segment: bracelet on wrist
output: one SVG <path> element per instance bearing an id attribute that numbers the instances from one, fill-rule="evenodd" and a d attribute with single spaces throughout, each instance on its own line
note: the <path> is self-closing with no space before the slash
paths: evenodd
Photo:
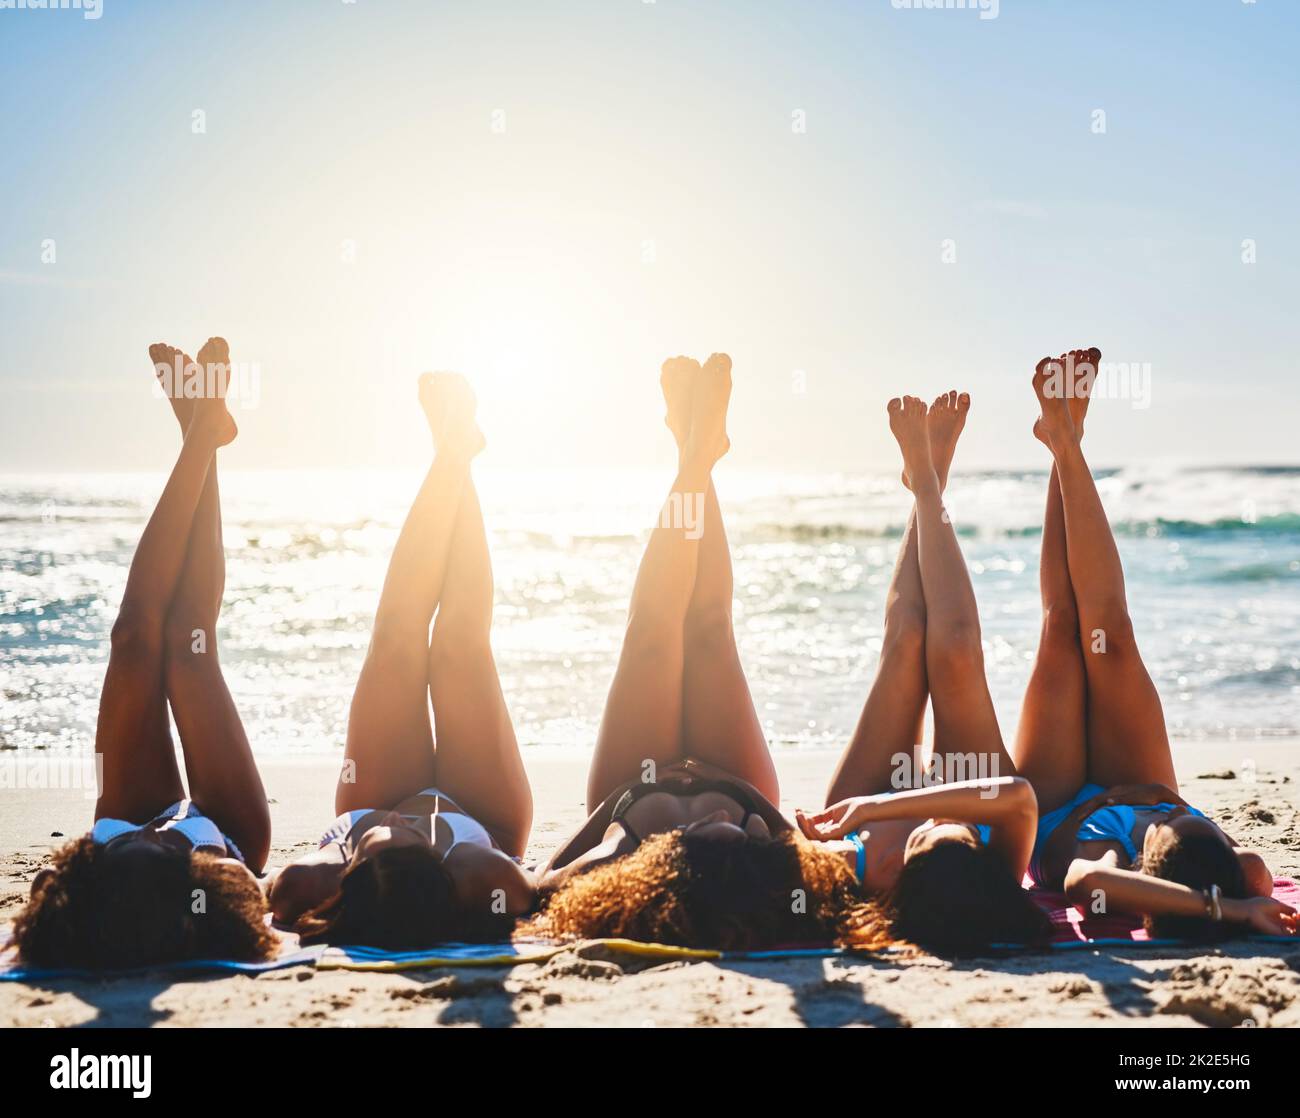
<path id="1" fill-rule="evenodd" d="M 1223 921 L 1222 900 L 1222 890 L 1218 884 L 1213 884 L 1208 888 L 1202 891 L 1205 901 L 1207 918 L 1215 922 Z"/>

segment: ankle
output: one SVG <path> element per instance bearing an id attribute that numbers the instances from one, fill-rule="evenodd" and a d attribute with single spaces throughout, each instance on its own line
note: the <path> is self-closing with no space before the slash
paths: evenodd
<path id="1" fill-rule="evenodd" d="M 910 478 L 913 494 L 919 503 L 923 499 L 938 501 L 942 494 L 944 486 L 939 477 L 934 471 L 931 470 L 925 473 L 919 473 L 914 477 Z"/>

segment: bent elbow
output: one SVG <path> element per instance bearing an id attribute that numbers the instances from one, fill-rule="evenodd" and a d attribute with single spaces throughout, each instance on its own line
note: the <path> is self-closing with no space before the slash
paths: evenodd
<path id="1" fill-rule="evenodd" d="M 1235 852 L 1244 873 L 1248 892 L 1254 896 L 1270 897 L 1273 892 L 1273 877 L 1262 857 L 1256 851 L 1239 849 Z"/>
<path id="2" fill-rule="evenodd" d="M 1033 819 L 1036 824 L 1038 813 L 1038 804 L 1036 794 L 1031 782 L 1023 777 L 1017 776 L 1012 778 L 1011 790 L 1012 804 L 1019 813 Z"/>
<path id="3" fill-rule="evenodd" d="M 1088 902 L 1101 886 L 1095 863 L 1082 859 L 1075 859 L 1070 865 L 1064 880 L 1064 892 L 1071 902 L 1078 904 Z"/>
<path id="4" fill-rule="evenodd" d="M 280 871 L 271 883 L 268 892 L 268 902 L 274 922 L 284 925 L 292 925 L 308 907 L 305 889 L 304 867 L 290 864 Z"/>

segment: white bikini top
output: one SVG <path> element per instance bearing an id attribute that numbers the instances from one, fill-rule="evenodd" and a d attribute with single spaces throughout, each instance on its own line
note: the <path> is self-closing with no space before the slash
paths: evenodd
<path id="1" fill-rule="evenodd" d="M 96 820 L 91 831 L 92 842 L 103 845 L 122 835 L 144 830 L 147 826 L 159 831 L 176 831 L 188 840 L 193 850 L 216 853 L 219 857 L 232 856 L 243 862 L 244 858 L 235 843 L 222 832 L 215 822 L 205 815 L 189 800 L 180 800 L 145 825 L 136 825 L 124 820 L 106 817 Z"/>
<path id="2" fill-rule="evenodd" d="M 445 823 L 451 832 L 452 840 L 443 853 L 444 857 L 461 844 L 476 845 L 490 850 L 497 848 L 486 828 L 470 815 L 459 812 L 440 812 L 436 817 Z M 352 831 L 362 818 L 375 813 L 376 809 L 356 809 L 340 815 L 322 836 L 318 849 L 333 843 L 340 843 L 349 855 L 348 841 Z M 450 799 L 435 788 L 424 790 L 421 795 Z M 416 815 L 404 818 L 416 819 Z"/>

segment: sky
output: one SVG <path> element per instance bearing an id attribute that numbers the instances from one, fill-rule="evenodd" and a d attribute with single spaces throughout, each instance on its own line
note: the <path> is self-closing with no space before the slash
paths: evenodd
<path id="1" fill-rule="evenodd" d="M 918 10 L 890 0 L 462 0 L 104 1 L 95 20 L 76 10 L 13 10 L 0 0 L 0 183 L 0 472 L 160 470 L 175 450 L 173 422 L 153 390 L 146 345 L 162 339 L 194 351 L 207 335 L 224 334 L 256 393 L 232 406 L 242 434 L 222 460 L 232 468 L 407 466 L 428 455 L 414 388 L 421 370 L 458 369 L 474 382 L 495 465 L 637 467 L 670 456 L 656 378 L 663 357 L 726 350 L 734 359 L 733 460 L 758 470 L 858 472 L 896 464 L 883 409 L 890 395 L 969 389 L 975 400 L 961 461 L 970 467 L 1044 466 L 1028 379 L 1039 356 L 1089 344 L 1138 373 L 1088 428 L 1095 463 L 1296 463 L 1295 308 L 1300 282 L 1300 83 L 1295 80 L 1300 8 L 1293 0 L 1153 0 L 1147 3 L 1002 0 L 989 10 Z"/>

